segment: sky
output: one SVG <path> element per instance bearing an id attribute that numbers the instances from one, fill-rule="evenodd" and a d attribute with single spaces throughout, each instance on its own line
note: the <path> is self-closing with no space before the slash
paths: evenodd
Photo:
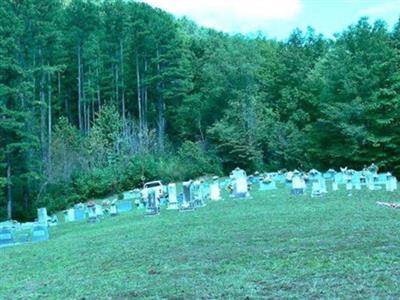
<path id="1" fill-rule="evenodd" d="M 229 33 L 237 33 L 250 34 L 261 32 L 271 38 L 283 39 L 287 38 L 293 29 L 298 28 L 304 30 L 309 26 L 313 27 L 318 33 L 322 33 L 327 37 L 333 37 L 334 33 L 343 31 L 348 25 L 356 23 L 360 17 L 367 16 L 372 21 L 379 19 L 385 20 L 390 28 L 400 19 L 400 0 L 139 0 L 169 12 L 178 17 L 185 16 L 202 26 L 209 27 Z"/>

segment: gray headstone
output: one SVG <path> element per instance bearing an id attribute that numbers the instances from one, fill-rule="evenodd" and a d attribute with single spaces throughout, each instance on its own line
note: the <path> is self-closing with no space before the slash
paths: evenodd
<path id="1" fill-rule="evenodd" d="M 43 224 L 47 224 L 48 220 L 48 218 L 47 209 L 45 208 L 38 208 L 37 211 L 38 219 L 38 223 Z"/>
<path id="2" fill-rule="evenodd" d="M 49 239 L 49 235 L 47 226 L 46 226 L 39 225 L 32 228 L 32 241 L 34 242 L 41 241 L 45 241 Z"/>
<path id="3" fill-rule="evenodd" d="M 158 204 L 158 201 L 156 197 L 156 192 L 152 189 L 150 189 L 148 193 L 148 196 L 146 204 L 146 210 L 145 215 L 149 216 L 158 215 L 160 212 L 160 208 Z"/>
<path id="4" fill-rule="evenodd" d="M 0 246 L 9 245 L 14 244 L 14 239 L 13 234 L 10 228 L 1 228 L 0 231 Z"/>
<path id="5" fill-rule="evenodd" d="M 78 207 L 74 209 L 74 220 L 79 221 L 85 220 L 86 216 L 85 209 L 81 207 Z"/>
<path id="6" fill-rule="evenodd" d="M 131 211 L 133 207 L 132 202 L 131 200 L 120 200 L 116 202 L 118 213 Z"/>

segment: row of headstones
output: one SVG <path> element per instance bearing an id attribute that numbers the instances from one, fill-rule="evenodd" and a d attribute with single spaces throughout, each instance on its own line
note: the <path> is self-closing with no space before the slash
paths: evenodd
<path id="1" fill-rule="evenodd" d="M 332 171 L 323 174 L 317 171 L 310 173 L 307 177 L 300 173 L 294 173 L 290 178 L 290 180 L 286 174 L 271 173 L 259 178 L 252 176 L 248 178 L 251 183 L 258 183 L 260 191 L 272 190 L 276 189 L 276 182 L 286 183 L 287 186 L 291 188 L 293 194 L 303 194 L 307 188 L 306 177 L 311 184 L 311 196 L 319 196 L 327 192 L 326 184 L 326 180 L 332 181 L 332 190 L 335 191 L 339 190 L 339 185 L 345 185 L 347 191 L 351 191 L 352 189 L 361 190 L 363 185 L 367 186 L 369 190 L 378 190 L 382 188 L 381 185 L 385 186 L 387 191 L 392 192 L 397 189 L 397 178 L 390 173 L 378 174 L 358 172 L 339 173 Z"/>
<path id="2" fill-rule="evenodd" d="M 0 247 L 2 247 L 35 242 L 45 241 L 49 239 L 49 232 L 48 227 L 49 225 L 43 222 L 39 218 L 39 221 L 37 222 L 26 223 L 10 222 L 8 224 L 4 224 L 0 226 Z M 44 209 L 39 209 L 38 212 L 39 214 L 43 214 Z"/>
<path id="3" fill-rule="evenodd" d="M 119 200 L 111 202 L 107 201 L 104 201 L 103 205 L 98 204 L 94 202 L 90 202 L 86 204 L 81 203 L 77 204 L 72 208 L 68 209 L 63 212 L 65 222 L 83 221 L 86 220 L 89 222 L 98 222 L 102 218 L 106 216 L 115 216 L 121 213 L 127 212 L 133 209 L 132 200 Z"/>
<path id="4" fill-rule="evenodd" d="M 221 199 L 221 193 L 217 176 L 211 184 L 201 180 L 187 181 L 182 183 L 182 193 L 178 194 L 177 191 L 177 185 L 173 183 L 168 184 L 167 189 L 168 200 L 166 202 L 168 210 L 176 210 L 183 212 L 193 211 L 206 205 L 206 201 L 209 200 L 217 201 Z M 161 210 L 161 200 L 155 189 L 150 188 L 146 191 L 145 208 L 145 216 L 152 216 L 160 214 Z"/>

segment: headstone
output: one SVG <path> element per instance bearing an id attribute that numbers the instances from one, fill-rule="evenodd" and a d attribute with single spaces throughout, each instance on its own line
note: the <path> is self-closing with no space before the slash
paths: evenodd
<path id="1" fill-rule="evenodd" d="M 169 184 L 168 185 L 168 208 L 166 209 L 172 210 L 176 210 L 178 209 L 177 196 L 177 190 L 176 185 L 175 183 L 171 183 Z"/>
<path id="2" fill-rule="evenodd" d="M 156 191 L 152 189 L 151 188 L 148 192 L 148 196 L 146 204 L 146 210 L 145 215 L 148 216 L 154 216 L 159 214 L 160 212 L 160 208 L 159 203 L 156 197 Z"/>
<path id="3" fill-rule="evenodd" d="M 74 220 L 77 221 L 82 221 L 86 219 L 86 213 L 84 205 L 80 204 L 79 204 L 74 207 Z"/>
<path id="4" fill-rule="evenodd" d="M 217 201 L 221 200 L 221 194 L 219 185 L 218 180 L 219 179 L 214 177 L 213 180 L 212 184 L 210 186 L 210 199 L 213 201 Z"/>
<path id="5" fill-rule="evenodd" d="M 74 222 L 75 220 L 75 210 L 74 208 L 70 208 L 69 210 L 68 208 L 68 214 L 67 212 L 68 218 L 68 222 Z"/>
<path id="6" fill-rule="evenodd" d="M 130 200 L 118 200 L 116 203 L 118 213 L 121 213 L 131 211 L 133 208 L 132 201 Z"/>
<path id="7" fill-rule="evenodd" d="M 202 181 L 201 180 L 200 188 L 199 192 L 203 202 L 205 203 L 205 201 L 210 199 L 210 186 L 208 182 Z"/>
<path id="8" fill-rule="evenodd" d="M 103 207 L 100 205 L 96 204 L 95 207 L 96 216 L 98 217 L 102 217 L 104 216 Z"/>
<path id="9" fill-rule="evenodd" d="M 395 176 L 394 176 L 390 173 L 387 174 L 386 185 L 386 191 L 392 192 L 396 190 L 397 190 L 397 180 Z"/>
<path id="10" fill-rule="evenodd" d="M 38 208 L 37 211 L 38 219 L 38 223 L 47 225 L 48 221 L 48 217 L 47 210 L 46 208 Z"/>
<path id="11" fill-rule="evenodd" d="M 233 189 L 233 197 L 238 198 L 245 198 L 250 197 L 249 190 L 248 192 L 248 187 L 247 176 L 245 171 L 239 168 L 236 168 L 236 169 L 232 171 L 232 176 L 231 174 Z"/>
<path id="12" fill-rule="evenodd" d="M 351 191 L 353 187 L 353 185 L 351 181 L 348 181 L 346 184 L 346 189 L 347 191 Z"/>
<path id="13" fill-rule="evenodd" d="M 50 226 L 54 226 L 58 225 L 58 217 L 57 215 L 53 215 L 49 218 L 48 225 Z"/>
<path id="14" fill-rule="evenodd" d="M 63 213 L 64 221 L 65 223 L 70 222 L 69 219 L 68 210 L 64 210 Z"/>
<path id="15" fill-rule="evenodd" d="M 339 185 L 341 184 L 345 184 L 344 175 L 343 173 L 336 173 L 334 177 L 334 181 Z"/>
<path id="16" fill-rule="evenodd" d="M 264 178 L 264 179 L 260 181 L 259 185 L 259 189 L 260 191 L 275 190 L 277 188 L 276 185 L 275 181 L 271 180 L 273 179 L 269 177 L 268 178 Z"/>
<path id="17" fill-rule="evenodd" d="M 311 197 L 318 197 L 322 196 L 322 192 L 321 187 L 319 181 L 315 181 L 313 182 L 312 183 L 312 188 Z"/>
<path id="18" fill-rule="evenodd" d="M 49 239 L 49 235 L 47 226 L 37 225 L 32 228 L 32 242 L 45 241 Z"/>
<path id="19" fill-rule="evenodd" d="M 22 244 L 30 242 L 30 234 L 26 233 L 22 233 L 17 236 L 17 243 Z"/>
<path id="20" fill-rule="evenodd" d="M 197 180 L 193 182 L 193 183 L 191 186 L 191 194 L 193 198 L 193 204 L 194 208 L 198 208 L 203 207 L 205 206 L 204 201 L 204 199 L 201 190 L 201 182 Z"/>
<path id="21" fill-rule="evenodd" d="M 326 179 L 321 175 L 320 177 L 319 175 L 318 181 L 320 186 L 321 192 L 322 193 L 327 193 Z"/>
<path id="22" fill-rule="evenodd" d="M 115 202 L 113 202 L 109 205 L 111 206 L 109 208 L 110 216 L 116 216 L 118 213 L 117 206 Z"/>
<path id="23" fill-rule="evenodd" d="M 378 177 L 378 183 L 381 184 L 386 184 L 388 176 L 386 175 L 388 174 L 379 174 Z"/>
<path id="24" fill-rule="evenodd" d="M 181 205 L 179 209 L 180 209 L 181 212 L 189 211 L 193 211 L 194 209 L 194 203 L 193 199 L 192 190 L 191 185 L 192 187 L 192 181 L 186 181 L 188 182 L 183 182 L 183 200 Z"/>
<path id="25" fill-rule="evenodd" d="M 333 181 L 332 184 L 332 190 L 334 191 L 338 191 L 338 185 L 336 181 Z"/>
<path id="26" fill-rule="evenodd" d="M 14 239 L 13 234 L 11 229 L 6 227 L 2 227 L 4 228 L 0 228 L 0 247 L 14 244 Z"/>
<path id="27" fill-rule="evenodd" d="M 87 204 L 88 216 L 88 222 L 90 223 L 94 223 L 99 221 L 98 217 L 96 213 L 96 204 L 94 202 L 90 202 Z"/>
<path id="28" fill-rule="evenodd" d="M 306 186 L 304 178 L 299 174 L 297 173 L 295 173 L 292 178 L 292 194 L 296 195 L 300 195 L 304 194 L 304 193 Z"/>

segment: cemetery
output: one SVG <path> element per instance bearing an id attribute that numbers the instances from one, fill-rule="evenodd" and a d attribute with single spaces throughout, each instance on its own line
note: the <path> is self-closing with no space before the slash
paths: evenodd
<path id="1" fill-rule="evenodd" d="M 400 0 L 282 0 L 227 0 L 221 1 L 179 0 L 0 0 L 0 300 L 29 299 L 70 299 L 87 300 L 110 299 L 224 299 L 400 299 L 400 189 Z"/>
<path id="2" fill-rule="evenodd" d="M 150 290 L 165 298 L 179 295 L 183 298 L 200 298 L 217 290 L 229 299 L 242 294 L 270 297 L 295 295 L 293 291 L 315 297 L 360 296 L 382 296 L 386 290 L 396 286 L 397 248 L 400 244 L 400 236 L 390 234 L 398 225 L 400 203 L 396 177 L 391 174 L 365 170 L 358 171 L 342 168 L 339 172 L 332 169 L 325 172 L 314 170 L 307 172 L 296 170 L 248 174 L 237 167 L 227 178 L 205 177 L 178 183 L 151 182 L 139 188 L 123 193 L 123 197 L 114 197 L 79 203 L 54 216 L 48 216 L 46 208 L 39 208 L 36 221 L 29 223 L 7 222 L 0 223 L 0 267 L 2 271 L 2 284 L 0 294 L 10 298 L 16 289 L 21 298 L 39 298 L 44 295 L 62 295 L 68 298 L 101 298 L 105 295 L 115 298 L 147 297 Z M 373 288 L 367 283 L 375 278 L 374 268 L 384 269 L 387 274 L 380 288 Z M 351 279 L 354 284 L 364 285 L 364 289 L 356 292 L 350 288 L 340 290 L 334 289 L 336 284 L 347 282 Z M 81 280 L 89 274 L 102 282 L 96 290 L 90 290 L 90 283 Z M 89 249 L 92 254 L 76 260 L 75 254 Z M 258 290 L 260 282 L 279 294 L 273 294 L 268 290 Z M 79 285 L 71 285 L 63 279 L 65 275 Z M 343 277 L 339 274 L 347 267 L 352 271 Z M 25 281 L 34 288 L 28 290 L 21 287 Z M 202 276 L 204 272 L 209 275 L 206 283 Z M 37 264 L 43 264 L 45 268 L 32 268 Z M 230 282 L 229 288 L 222 288 L 225 282 Z M 111 261 L 109 255 L 114 252 L 116 256 Z M 22 259 L 26 262 L 22 265 L 18 262 Z M 127 277 L 131 280 L 120 280 Z"/>

